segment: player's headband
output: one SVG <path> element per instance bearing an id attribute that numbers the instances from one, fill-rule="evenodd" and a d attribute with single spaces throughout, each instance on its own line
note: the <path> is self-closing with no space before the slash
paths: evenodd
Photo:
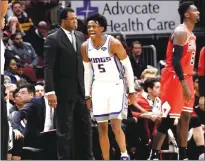
<path id="1" fill-rule="evenodd" d="M 100 25 L 99 22 L 94 20 L 94 22 L 99 25 Z"/>
<path id="2" fill-rule="evenodd" d="M 92 21 L 99 25 L 99 26 L 103 26 L 101 25 L 100 25 L 99 21 L 95 20 L 89 20 Z"/>

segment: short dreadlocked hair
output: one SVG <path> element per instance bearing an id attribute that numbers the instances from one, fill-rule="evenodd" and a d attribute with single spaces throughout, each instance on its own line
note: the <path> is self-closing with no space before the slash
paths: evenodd
<path id="1" fill-rule="evenodd" d="M 87 25 L 89 21 L 93 21 L 100 25 L 100 26 L 104 27 L 103 33 L 104 32 L 107 30 L 107 22 L 106 18 L 102 15 L 98 13 L 93 15 L 92 15 L 87 18 L 86 21 L 86 25 Z"/>
<path id="2" fill-rule="evenodd" d="M 192 4 L 193 6 L 194 4 L 194 2 L 190 1 L 186 1 L 182 0 L 180 3 L 178 10 L 178 11 L 182 22 L 184 19 L 184 13 L 186 13 L 186 12 Z"/>

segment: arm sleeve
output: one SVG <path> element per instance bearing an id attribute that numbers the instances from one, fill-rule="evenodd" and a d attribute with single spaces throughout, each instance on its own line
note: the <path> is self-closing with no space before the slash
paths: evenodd
<path id="1" fill-rule="evenodd" d="M 200 96 L 205 96 L 205 47 L 203 47 L 200 52 L 199 62 L 198 67 L 199 83 L 199 92 Z"/>
<path id="2" fill-rule="evenodd" d="M 183 47 L 178 45 L 174 45 L 173 51 L 172 64 L 176 73 L 177 77 L 178 75 L 179 80 L 184 80 L 184 76 L 181 64 L 180 65 L 181 56 L 182 58 Z"/>
<path id="3" fill-rule="evenodd" d="M 84 70 L 84 79 L 85 93 L 85 97 L 90 97 L 91 95 L 91 87 L 93 79 L 93 73 L 92 69 L 91 64 L 90 62 L 84 62 L 83 60 Z"/>
<path id="4" fill-rule="evenodd" d="M 132 67 L 130 61 L 128 57 L 124 58 L 126 59 L 120 60 L 122 64 L 125 69 L 125 74 L 127 81 L 128 85 L 129 93 L 135 93 L 135 89 L 134 86 L 135 88 L 134 79 L 134 75 Z"/>

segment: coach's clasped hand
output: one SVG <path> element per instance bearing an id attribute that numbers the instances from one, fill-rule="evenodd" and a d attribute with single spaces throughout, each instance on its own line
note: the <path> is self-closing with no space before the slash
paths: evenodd
<path id="1" fill-rule="evenodd" d="M 55 108 L 57 107 L 57 98 L 55 94 L 49 94 L 48 96 L 47 94 L 48 103 L 50 107 Z"/>

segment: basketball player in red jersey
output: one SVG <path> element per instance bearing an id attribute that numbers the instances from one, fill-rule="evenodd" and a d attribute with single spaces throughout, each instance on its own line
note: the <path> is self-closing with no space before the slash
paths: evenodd
<path id="1" fill-rule="evenodd" d="M 200 54 L 198 67 L 199 83 L 199 96 L 200 94 L 199 102 L 199 106 L 203 111 L 205 107 L 204 103 L 205 105 L 205 46 L 201 49 Z"/>
<path id="2" fill-rule="evenodd" d="M 167 130 L 173 126 L 175 118 L 180 118 L 178 124 L 178 135 L 179 157 L 180 160 L 186 159 L 186 154 L 188 131 L 190 118 L 190 114 L 193 110 L 194 98 L 194 90 L 192 77 L 194 65 L 195 58 L 196 46 L 195 41 L 196 39 L 192 31 L 195 25 L 199 19 L 199 12 L 193 2 L 189 1 L 181 3 L 178 9 L 180 15 L 183 23 L 176 27 L 172 33 L 169 40 L 166 55 L 166 67 L 162 70 L 161 81 L 161 86 L 160 97 L 162 101 L 162 112 L 168 116 L 162 119 L 161 123 L 158 128 L 158 132 L 156 134 L 154 138 L 151 155 L 149 159 L 153 160 L 156 159 L 160 159 L 159 156 L 160 150 L 166 135 Z"/>

